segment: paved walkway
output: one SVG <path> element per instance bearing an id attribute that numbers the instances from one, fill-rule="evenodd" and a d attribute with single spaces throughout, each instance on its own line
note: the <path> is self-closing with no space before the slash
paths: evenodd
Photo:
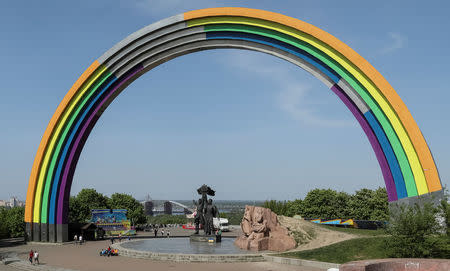
<path id="1" fill-rule="evenodd" d="M 20 245 L 12 247 L 4 247 L 0 248 L 0 253 L 8 252 L 17 255 L 21 262 L 14 264 L 4 265 L 0 264 L 0 270 L 45 270 L 51 271 L 65 269 L 78 270 L 82 271 L 103 270 L 111 271 L 128 270 L 164 270 L 195 271 L 212 270 L 216 271 L 235 270 L 266 271 L 273 271 L 277 270 L 282 271 L 300 270 L 307 271 L 319 271 L 320 269 L 279 264 L 267 262 L 247 263 L 183 263 L 161 262 L 144 259 L 137 259 L 119 256 L 111 257 L 103 257 L 99 256 L 99 251 L 103 248 L 110 246 L 110 240 L 104 241 L 94 241 L 88 242 L 82 245 L 70 244 L 61 245 L 35 244 Z M 28 253 L 31 249 L 39 251 L 41 266 L 32 266 L 27 261 Z M 184 233 L 183 235 L 191 235 L 189 231 L 185 232 L 177 230 L 171 229 L 172 234 L 177 235 Z"/>

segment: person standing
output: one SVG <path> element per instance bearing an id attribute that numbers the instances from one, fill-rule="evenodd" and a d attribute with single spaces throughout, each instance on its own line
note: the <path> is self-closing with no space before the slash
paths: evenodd
<path id="1" fill-rule="evenodd" d="M 33 264 L 33 260 L 34 254 L 33 250 L 30 250 L 29 254 L 29 258 L 30 264 Z"/>
<path id="2" fill-rule="evenodd" d="M 82 245 L 83 239 L 82 235 L 80 233 L 79 240 L 80 245 Z"/>
<path id="3" fill-rule="evenodd" d="M 155 226 L 154 231 L 154 235 L 156 239 L 157 235 L 158 230 Z"/>
<path id="4" fill-rule="evenodd" d="M 34 251 L 34 263 L 37 264 L 35 263 L 39 264 L 39 253 L 36 251 Z"/>
<path id="5" fill-rule="evenodd" d="M 78 237 L 75 233 L 74 238 L 74 242 L 76 245 L 78 241 Z"/>

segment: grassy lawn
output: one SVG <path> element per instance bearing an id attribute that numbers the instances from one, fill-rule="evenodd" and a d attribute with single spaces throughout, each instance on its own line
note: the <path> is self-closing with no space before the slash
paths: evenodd
<path id="1" fill-rule="evenodd" d="M 343 232 L 351 234 L 367 236 L 380 236 L 385 235 L 387 234 L 385 230 L 383 229 L 373 230 L 365 229 L 351 228 L 337 227 L 333 226 L 321 225 L 318 224 L 318 226 L 323 228 L 336 231 Z"/>
<path id="2" fill-rule="evenodd" d="M 364 238 L 358 238 L 349 240 L 312 250 L 302 251 L 279 254 L 276 256 L 297 258 L 327 262 L 335 263 L 339 263 L 339 264 L 351 261 L 370 259 L 387 258 L 384 242 L 389 237 L 366 237 Z"/>

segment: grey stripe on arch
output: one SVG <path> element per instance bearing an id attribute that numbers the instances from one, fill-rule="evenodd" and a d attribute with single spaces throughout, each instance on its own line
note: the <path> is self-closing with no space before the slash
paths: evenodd
<path id="1" fill-rule="evenodd" d="M 122 58 L 115 63 L 111 65 L 109 69 L 112 73 L 116 73 L 116 71 L 121 70 L 123 66 L 127 65 L 128 63 L 135 62 L 145 54 L 150 53 L 153 49 L 153 53 L 158 47 L 160 51 L 161 50 L 168 47 L 170 43 L 176 42 L 176 40 L 186 40 L 190 36 L 196 36 L 196 40 L 200 35 L 204 39 L 206 39 L 206 35 L 204 31 L 204 26 L 188 28 L 165 35 L 157 39 L 149 40 L 146 44 L 142 44 L 135 49 L 131 51 Z"/>
<path id="2" fill-rule="evenodd" d="M 102 64 L 111 57 L 118 52 L 124 47 L 125 47 L 135 40 L 147 34 L 164 27 L 170 25 L 180 22 L 184 21 L 184 14 L 179 14 L 159 21 L 149 25 L 131 34 L 121 41 L 116 44 L 110 49 L 107 51 L 100 57 L 96 60 L 101 64 Z"/>
<path id="3" fill-rule="evenodd" d="M 147 51 L 135 58 L 124 66 L 119 69 L 115 71 L 111 71 L 117 78 L 121 76 L 131 69 L 135 66 L 143 62 L 147 59 L 153 56 L 164 52 L 174 47 L 182 46 L 187 43 L 191 43 L 195 41 L 206 40 L 206 33 L 200 33 L 191 35 L 179 38 L 175 40 L 172 40 L 166 43 L 151 49 Z"/>
<path id="4" fill-rule="evenodd" d="M 364 101 L 356 91 L 351 86 L 345 79 L 341 78 L 337 84 L 347 95 L 355 104 L 362 113 L 363 114 L 370 110 L 366 103 Z"/>

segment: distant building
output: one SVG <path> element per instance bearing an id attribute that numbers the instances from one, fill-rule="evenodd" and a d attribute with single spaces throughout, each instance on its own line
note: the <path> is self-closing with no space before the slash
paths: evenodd
<path id="1" fill-rule="evenodd" d="M 164 214 L 168 214 L 171 215 L 172 213 L 172 203 L 168 201 L 164 202 Z"/>
<path id="2" fill-rule="evenodd" d="M 13 208 L 14 207 L 21 207 L 25 206 L 25 203 L 17 199 L 17 197 L 12 197 L 8 200 L 0 200 L 0 206 L 5 207 Z"/>
<path id="3" fill-rule="evenodd" d="M 9 206 L 12 208 L 18 206 L 18 201 L 15 197 L 11 197 L 10 199 Z"/>

